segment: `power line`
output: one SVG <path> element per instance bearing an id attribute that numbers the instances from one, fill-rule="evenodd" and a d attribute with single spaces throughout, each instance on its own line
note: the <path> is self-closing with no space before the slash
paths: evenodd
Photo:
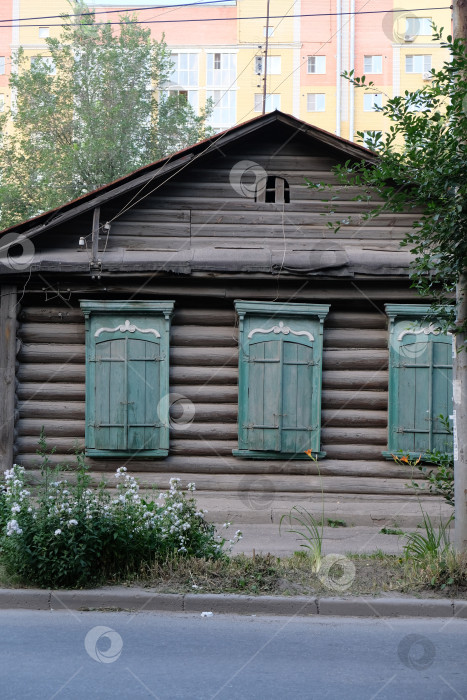
<path id="1" fill-rule="evenodd" d="M 242 17 L 234 16 L 236 17 L 202 18 L 166 20 L 133 20 L 125 21 L 126 24 L 188 23 L 197 22 L 241 21 L 252 20 L 265 20 L 267 16 L 256 16 Z M 401 13 L 401 9 L 391 9 L 387 10 L 361 11 L 333 13 L 302 13 L 290 15 L 287 18 L 310 17 L 326 17 L 337 16 L 341 17 L 355 15 L 378 14 Z M 441 7 L 428 7 L 409 9 L 402 10 L 404 14 L 415 11 L 427 11 L 452 9 L 452 6 L 445 6 Z M 100 22 L 82 26 L 94 26 L 121 25 L 121 22 Z M 58 27 L 69 26 L 66 22 L 47 25 L 50 27 Z M 13 28 L 18 26 L 17 21 L 10 25 L 0 25 L 4 28 Z M 22 26 L 25 28 L 44 26 L 41 24 L 27 24 Z M 269 19 L 284 19 L 284 15 L 272 15 Z"/>
<path id="2" fill-rule="evenodd" d="M 40 16 L 14 19 L 14 18 L 0 20 L 0 25 L 6 22 L 10 22 L 14 23 L 44 19 L 59 19 L 64 17 L 73 18 L 98 15 L 99 14 L 106 14 L 132 12 L 143 11 L 147 10 L 185 7 L 216 4 L 222 3 L 223 4 L 234 0 L 202 0 L 199 2 L 187 3 L 171 5 L 160 5 L 141 7 L 133 7 L 127 8 L 123 7 L 116 10 L 108 10 L 94 11 L 79 13 L 63 13 L 59 15 L 44 16 Z M 28 25 L 32 27 L 36 25 Z"/>

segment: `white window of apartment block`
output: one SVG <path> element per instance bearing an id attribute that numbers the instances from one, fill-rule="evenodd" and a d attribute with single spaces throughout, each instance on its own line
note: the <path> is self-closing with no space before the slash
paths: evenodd
<path id="1" fill-rule="evenodd" d="M 51 74 L 55 74 L 56 70 L 55 65 L 51 56 L 46 56 L 40 55 L 42 56 L 32 56 L 30 60 L 31 64 L 31 67 L 35 67 L 33 66 L 41 59 L 44 64 L 48 67 L 49 71 Z"/>
<path id="2" fill-rule="evenodd" d="M 431 18 L 425 17 L 406 17 L 406 23 L 405 32 L 406 36 L 432 36 L 432 22 Z"/>
<path id="3" fill-rule="evenodd" d="M 364 55 L 364 73 L 367 74 L 367 73 L 380 74 L 382 73 L 382 55 Z"/>
<path id="4" fill-rule="evenodd" d="M 5 74 L 5 58 L 4 56 L 0 56 L 0 74 Z"/>
<path id="5" fill-rule="evenodd" d="M 309 56 L 307 64 L 307 72 L 310 74 L 326 74 L 326 56 Z"/>
<path id="6" fill-rule="evenodd" d="M 170 77 L 171 82 L 184 87 L 197 87 L 199 82 L 198 71 L 198 54 L 194 53 L 180 53 L 178 54 L 172 54 L 172 58 L 174 65 L 173 71 Z"/>
<path id="7" fill-rule="evenodd" d="M 277 75 L 281 74 L 281 56 L 268 56 L 267 63 L 267 69 L 268 75 Z M 264 72 L 264 66 L 265 62 L 263 56 L 255 56 L 255 73 L 259 75 Z"/>
<path id="8" fill-rule="evenodd" d="M 376 111 L 376 108 L 382 107 L 382 93 L 368 94 L 368 93 L 364 95 L 364 111 Z"/>
<path id="9" fill-rule="evenodd" d="M 232 90 L 231 91 L 213 90 L 206 92 L 206 97 L 212 100 L 213 104 L 213 110 L 209 122 L 212 127 L 221 130 L 232 126 L 236 121 L 236 91 Z"/>
<path id="10" fill-rule="evenodd" d="M 280 109 L 281 98 L 280 94 L 266 94 L 266 102 L 265 104 L 266 112 L 272 111 L 276 109 Z M 263 106 L 263 93 L 256 93 L 254 96 L 254 112 L 262 112 Z"/>
<path id="11" fill-rule="evenodd" d="M 432 66 L 431 63 L 431 55 L 407 55 L 405 61 L 406 73 L 418 73 L 422 74 L 430 71 Z"/>
<path id="12" fill-rule="evenodd" d="M 195 110 L 193 111 L 198 112 L 199 100 L 198 90 L 169 90 L 167 94 L 167 92 L 163 93 L 172 97 L 178 96 L 180 100 L 181 99 L 185 99 L 191 106 Z"/>
<path id="13" fill-rule="evenodd" d="M 272 37 L 274 33 L 274 27 L 270 26 L 268 27 L 264 26 L 263 29 L 263 33 L 264 37 L 266 37 L 266 33 L 268 37 Z"/>
<path id="14" fill-rule="evenodd" d="M 232 53 L 207 53 L 207 87 L 233 87 L 236 79 L 236 54 Z"/>
<path id="15" fill-rule="evenodd" d="M 325 93 L 308 93 L 307 96 L 307 111 L 312 112 L 325 112 Z"/>
<path id="16" fill-rule="evenodd" d="M 42 27 L 39 27 L 39 38 L 48 38 L 49 36 L 49 27 L 44 27 L 46 26 Z"/>

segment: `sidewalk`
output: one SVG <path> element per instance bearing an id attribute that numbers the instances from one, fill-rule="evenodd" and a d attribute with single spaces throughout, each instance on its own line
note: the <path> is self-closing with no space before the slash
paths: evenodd
<path id="1" fill-rule="evenodd" d="M 402 554 L 405 538 L 401 536 L 380 534 L 380 526 L 357 526 L 353 527 L 323 527 L 323 554 L 345 554 L 350 552 L 356 554 L 368 554 L 380 550 L 386 554 Z M 279 524 L 248 524 L 237 526 L 233 523 L 227 530 L 217 525 L 218 532 L 226 537 L 232 537 L 236 530 L 240 529 L 244 538 L 232 548 L 232 555 L 243 553 L 248 555 L 269 553 L 280 557 L 291 556 L 295 551 L 304 550 L 300 545 L 306 541 L 295 534 L 287 532 L 288 527 L 285 520 L 279 534 Z M 409 532 L 414 530 L 407 528 L 403 532 Z"/>

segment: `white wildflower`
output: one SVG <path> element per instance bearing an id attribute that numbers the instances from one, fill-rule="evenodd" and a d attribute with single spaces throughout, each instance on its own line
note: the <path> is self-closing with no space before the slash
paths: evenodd
<path id="1" fill-rule="evenodd" d="M 68 526 L 74 526 L 78 525 L 78 521 L 75 519 L 70 519 L 68 522 Z"/>
<path id="2" fill-rule="evenodd" d="M 15 533 L 18 534 L 22 534 L 23 530 L 20 527 L 17 521 L 18 520 L 12 520 L 8 522 L 7 523 L 7 536 L 10 536 Z"/>
<path id="3" fill-rule="evenodd" d="M 55 530 L 54 535 L 57 536 L 61 534 L 62 534 L 62 530 L 58 528 L 58 529 Z"/>
<path id="4" fill-rule="evenodd" d="M 20 512 L 21 508 L 20 504 L 14 503 L 11 508 L 11 512 L 13 513 L 17 513 Z"/>

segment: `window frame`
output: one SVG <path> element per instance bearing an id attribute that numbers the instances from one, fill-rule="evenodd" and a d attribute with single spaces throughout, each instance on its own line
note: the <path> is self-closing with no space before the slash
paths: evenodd
<path id="1" fill-rule="evenodd" d="M 326 111 L 326 93 L 316 93 L 307 93 L 307 112 L 314 113 L 322 113 Z M 316 108 L 317 97 L 322 98 L 319 102 L 322 102 L 322 109 Z M 310 100 L 311 96 L 315 98 L 315 108 L 310 108 Z"/>
<path id="2" fill-rule="evenodd" d="M 382 106 L 382 93 L 365 93 L 363 96 L 363 112 L 378 112 Z M 371 101 L 371 108 L 367 107 L 368 98 L 373 98 Z M 374 98 L 379 98 L 380 104 L 377 104 L 378 100 Z"/>
<path id="3" fill-rule="evenodd" d="M 168 456 L 169 447 L 169 401 L 163 402 L 162 398 L 169 395 L 169 345 L 170 323 L 175 301 L 108 301 L 80 300 L 80 306 L 85 318 L 85 349 L 86 353 L 85 406 L 86 417 L 85 434 L 85 455 L 94 458 L 127 457 L 135 455 L 140 459 Z M 158 361 L 159 378 L 159 395 L 154 400 L 158 409 L 158 415 L 160 419 L 158 447 L 145 450 L 136 450 L 132 447 L 118 448 L 109 448 L 95 447 L 94 423 L 96 415 L 95 397 L 96 385 L 95 377 L 96 371 L 94 355 L 97 343 L 95 339 L 97 331 L 108 334 L 110 339 L 111 334 L 128 333 L 130 340 L 133 333 L 148 333 L 148 326 L 156 326 L 160 341 L 158 342 L 160 357 Z M 128 319 L 131 324 L 124 330 L 113 326 L 116 318 L 124 325 Z M 128 391 L 124 397 L 126 402 L 129 395 Z M 119 340 L 115 334 L 113 339 Z M 107 318 L 111 324 L 106 323 Z"/>
<path id="4" fill-rule="evenodd" d="M 383 64 L 382 59 L 382 55 L 374 54 L 369 55 L 365 54 L 364 57 L 364 73 L 377 74 L 382 74 L 382 66 Z M 375 69 L 375 59 L 379 59 L 379 66 L 376 67 L 380 69 Z M 371 67 L 369 70 L 365 65 L 371 62 Z"/>
<path id="5" fill-rule="evenodd" d="M 307 57 L 307 74 L 317 74 L 322 75 L 326 74 L 326 55 L 313 55 Z M 311 69 L 313 63 L 314 61 L 314 70 Z M 317 64 L 320 64 L 321 68 L 320 70 Z"/>
<path id="6" fill-rule="evenodd" d="M 421 456 L 422 460 L 431 449 L 438 449 L 429 444 L 424 452 L 416 451 L 406 451 L 397 444 L 397 434 L 405 431 L 399 427 L 399 404 L 400 368 L 406 366 L 398 361 L 400 354 L 397 349 L 402 346 L 401 339 L 396 335 L 421 335 L 427 337 L 434 336 L 426 342 L 446 343 L 447 334 L 434 330 L 432 333 L 428 332 L 434 322 L 429 320 L 431 307 L 427 305 L 411 304 L 386 304 L 385 309 L 389 320 L 388 329 L 389 363 L 388 408 L 388 434 L 387 449 L 382 452 L 383 456 L 388 459 L 392 459 L 394 454 L 402 452 L 407 456 L 416 459 Z M 433 440 L 433 415 L 430 419 L 429 441 Z M 450 416 L 452 408 L 448 409 L 448 416 Z M 445 431 L 438 431 L 442 435 Z M 431 371 L 434 366 L 430 365 Z"/>
<path id="7" fill-rule="evenodd" d="M 432 69 L 432 54 L 407 54 L 405 57 L 405 70 L 406 74 L 415 75 L 422 75 L 431 71 Z M 422 70 L 414 70 L 414 59 L 418 58 L 422 59 L 423 65 Z M 409 70 L 407 65 L 408 60 L 412 60 L 412 68 L 413 69 Z"/>
<path id="8" fill-rule="evenodd" d="M 281 340 L 285 343 L 291 340 L 290 335 L 299 337 L 301 342 L 306 343 L 302 337 L 312 334 L 313 340 L 309 340 L 307 347 L 312 347 L 314 355 L 313 364 L 311 408 L 310 412 L 313 424 L 309 448 L 316 458 L 322 458 L 327 454 L 320 449 L 321 431 L 321 397 L 323 341 L 323 325 L 330 308 L 329 304 L 302 304 L 235 300 L 234 304 L 239 320 L 239 387 L 238 410 L 238 448 L 232 451 L 233 456 L 256 459 L 308 459 L 308 455 L 304 452 L 289 452 L 278 450 L 258 450 L 249 448 L 248 425 L 250 409 L 248 403 L 250 375 L 248 353 L 250 346 L 256 343 L 250 342 L 253 334 L 259 333 L 265 342 Z M 283 372 L 280 380 L 282 386 Z"/>

